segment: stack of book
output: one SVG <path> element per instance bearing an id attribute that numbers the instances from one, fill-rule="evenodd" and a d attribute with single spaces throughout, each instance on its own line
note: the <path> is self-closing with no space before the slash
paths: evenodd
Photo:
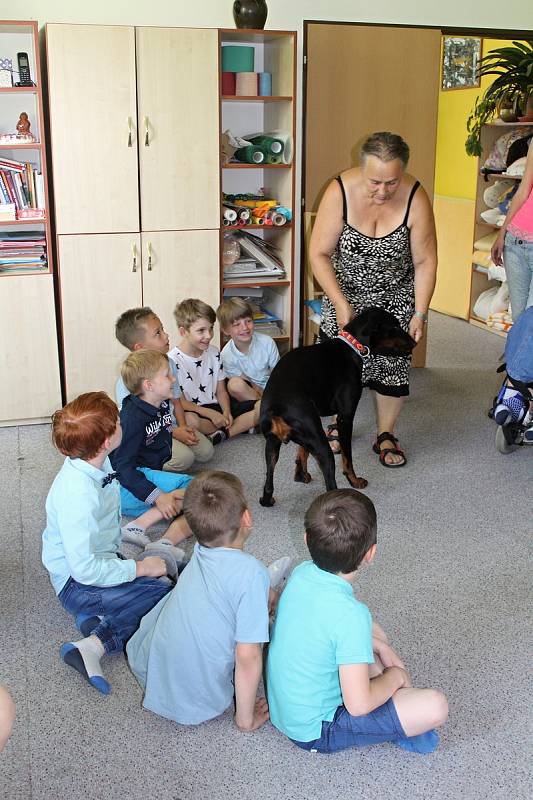
<path id="1" fill-rule="evenodd" d="M 243 257 L 231 264 L 224 267 L 224 278 L 230 279 L 270 277 L 280 279 L 286 276 L 285 270 L 282 262 L 276 254 L 276 248 L 273 244 L 240 229 L 233 235 L 238 236 Z"/>
<path id="2" fill-rule="evenodd" d="M 28 162 L 24 163 L 5 158 L 0 155 L 0 212 L 3 205 L 8 206 L 15 205 L 15 218 L 24 218 L 28 216 L 36 217 L 36 214 L 27 214 L 28 209 L 41 210 L 44 217 L 45 204 L 44 179 L 42 173 L 38 171 L 35 165 Z"/>
<path id="3" fill-rule="evenodd" d="M 37 271 L 42 272 L 48 270 L 46 251 L 46 240 L 41 232 L 37 231 L 21 232 L 4 233 L 0 238 L 0 274 L 24 274 Z"/>

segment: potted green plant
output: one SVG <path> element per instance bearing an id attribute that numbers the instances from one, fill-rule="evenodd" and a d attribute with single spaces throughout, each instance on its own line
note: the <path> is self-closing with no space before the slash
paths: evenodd
<path id="1" fill-rule="evenodd" d="M 499 105 L 503 101 L 515 103 L 526 114 L 533 113 L 531 106 L 531 96 L 533 92 L 533 41 L 522 42 L 513 41 L 512 46 L 493 49 L 479 61 L 478 76 L 497 75 L 496 79 L 490 84 L 481 96 L 476 98 L 475 105 L 467 121 L 468 136 L 464 147 L 468 155 L 477 156 L 481 155 L 481 145 L 480 138 L 482 126 L 493 119 Z"/>

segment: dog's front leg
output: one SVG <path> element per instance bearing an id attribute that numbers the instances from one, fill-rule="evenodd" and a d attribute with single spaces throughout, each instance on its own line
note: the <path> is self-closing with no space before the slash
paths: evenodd
<path id="1" fill-rule="evenodd" d="M 368 481 L 361 477 L 357 477 L 353 469 L 352 450 L 352 441 L 353 421 L 355 412 L 355 408 L 353 413 L 345 415 L 341 414 L 337 414 L 337 426 L 342 459 L 343 473 L 352 487 L 358 489 L 364 488 L 368 485 Z"/>
<path id="2" fill-rule="evenodd" d="M 273 495 L 274 488 L 273 481 L 274 470 L 278 460 L 281 443 L 280 439 L 273 434 L 266 434 L 265 456 L 267 472 L 262 496 L 259 501 L 262 506 L 269 507 L 273 506 L 275 502 Z"/>

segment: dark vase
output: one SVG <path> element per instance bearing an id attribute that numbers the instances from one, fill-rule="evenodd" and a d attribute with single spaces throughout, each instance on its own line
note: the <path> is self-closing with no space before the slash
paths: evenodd
<path id="1" fill-rule="evenodd" d="M 237 28 L 260 29 L 264 28 L 266 22 L 268 11 L 266 0 L 235 0 L 233 7 L 233 14 L 235 22 Z"/>

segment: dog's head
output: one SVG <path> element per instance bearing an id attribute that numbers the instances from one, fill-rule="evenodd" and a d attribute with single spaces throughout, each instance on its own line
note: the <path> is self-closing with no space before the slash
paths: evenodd
<path id="1" fill-rule="evenodd" d="M 397 319 L 392 313 L 377 307 L 368 307 L 347 324 L 344 329 L 369 348 L 371 354 L 380 355 L 405 356 L 410 355 L 416 344 L 415 340 L 401 327 Z"/>

